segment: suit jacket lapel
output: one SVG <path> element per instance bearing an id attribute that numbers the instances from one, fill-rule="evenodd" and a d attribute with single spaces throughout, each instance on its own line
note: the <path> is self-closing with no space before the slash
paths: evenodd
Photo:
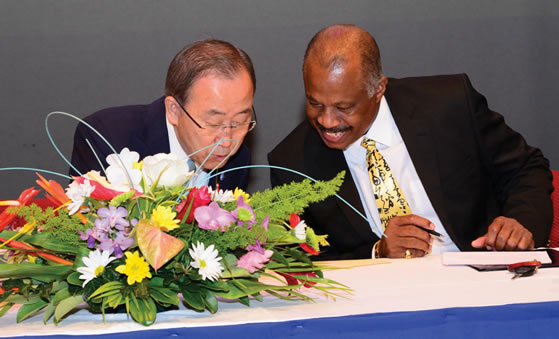
<path id="1" fill-rule="evenodd" d="M 306 172 L 315 176 L 314 179 L 321 180 L 329 180 L 335 177 L 341 170 L 346 172 L 344 181 L 338 193 L 346 201 L 364 215 L 365 214 L 360 197 L 342 151 L 330 149 L 325 146 L 317 132 L 309 124 L 309 131 L 305 145 L 305 154 L 312 154 L 314 157 L 305 157 L 305 164 Z M 351 226 L 365 239 L 370 238 L 372 232 L 369 224 L 351 208 L 345 203 L 336 197 L 336 202 L 341 212 L 347 218 L 348 222 L 347 227 Z"/>
<path id="2" fill-rule="evenodd" d="M 417 104 L 412 102 L 409 96 L 403 96 L 400 92 L 393 90 L 388 85 L 385 95 L 396 124 L 402 137 L 417 173 L 434 209 L 444 225 L 448 225 L 450 220 L 444 207 L 445 202 L 440 180 L 439 165 L 439 161 L 445 159 L 439 159 L 436 152 L 436 141 L 432 129 L 432 124 L 428 117 L 428 112 L 421 111 Z M 448 231 L 449 227 L 445 227 Z"/>

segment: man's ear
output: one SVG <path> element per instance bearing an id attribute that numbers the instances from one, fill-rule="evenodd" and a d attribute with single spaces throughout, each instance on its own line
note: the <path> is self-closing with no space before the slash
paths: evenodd
<path id="1" fill-rule="evenodd" d="M 164 100 L 166 115 L 167 119 L 171 125 L 176 126 L 178 125 L 179 118 L 181 113 L 181 109 L 175 100 L 172 96 L 167 96 Z"/>
<path id="2" fill-rule="evenodd" d="M 387 83 L 388 83 L 388 79 L 387 78 L 383 76 L 379 81 L 374 95 L 376 103 L 380 103 L 381 100 L 385 92 Z"/>

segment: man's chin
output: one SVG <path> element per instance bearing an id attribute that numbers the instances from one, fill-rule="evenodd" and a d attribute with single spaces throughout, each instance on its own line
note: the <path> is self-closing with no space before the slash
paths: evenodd
<path id="1" fill-rule="evenodd" d="M 325 145 L 326 146 L 332 149 L 343 150 L 345 149 L 352 143 L 347 141 L 347 136 L 344 135 L 343 137 L 337 140 L 333 140 L 332 138 L 329 138 L 322 133 L 319 132 L 321 139 Z"/>
<path id="2" fill-rule="evenodd" d="M 229 157 L 225 156 L 213 156 L 205 163 L 204 164 L 204 168 L 206 171 L 210 171 L 216 169 L 216 170 L 225 166 L 225 165 L 229 159 Z"/>

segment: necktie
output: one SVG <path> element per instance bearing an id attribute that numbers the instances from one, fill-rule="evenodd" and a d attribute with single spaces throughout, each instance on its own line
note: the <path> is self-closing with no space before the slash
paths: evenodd
<path id="1" fill-rule="evenodd" d="M 361 144 L 366 149 L 367 165 L 369 176 L 371 183 L 383 229 L 385 229 L 390 219 L 395 216 L 411 214 L 409 206 L 399 186 L 386 161 L 376 147 L 374 140 L 364 137 Z"/>
<path id="2" fill-rule="evenodd" d="M 199 187 L 208 185 L 209 181 L 209 177 L 208 173 L 202 170 L 201 170 L 193 177 L 192 177 L 189 183 L 189 186 L 195 187 Z M 194 162 L 190 159 L 187 160 L 187 164 L 188 166 L 190 171 L 196 171 L 196 166 Z"/>

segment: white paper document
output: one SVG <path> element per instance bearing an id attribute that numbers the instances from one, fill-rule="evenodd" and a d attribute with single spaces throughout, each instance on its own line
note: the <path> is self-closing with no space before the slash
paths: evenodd
<path id="1" fill-rule="evenodd" d="M 485 252 L 447 252 L 442 254 L 442 264 L 447 266 L 456 265 L 509 265 L 515 263 L 535 260 L 539 261 L 543 264 L 551 263 L 551 260 L 546 251 L 522 251 L 504 252 L 489 251 Z"/>

